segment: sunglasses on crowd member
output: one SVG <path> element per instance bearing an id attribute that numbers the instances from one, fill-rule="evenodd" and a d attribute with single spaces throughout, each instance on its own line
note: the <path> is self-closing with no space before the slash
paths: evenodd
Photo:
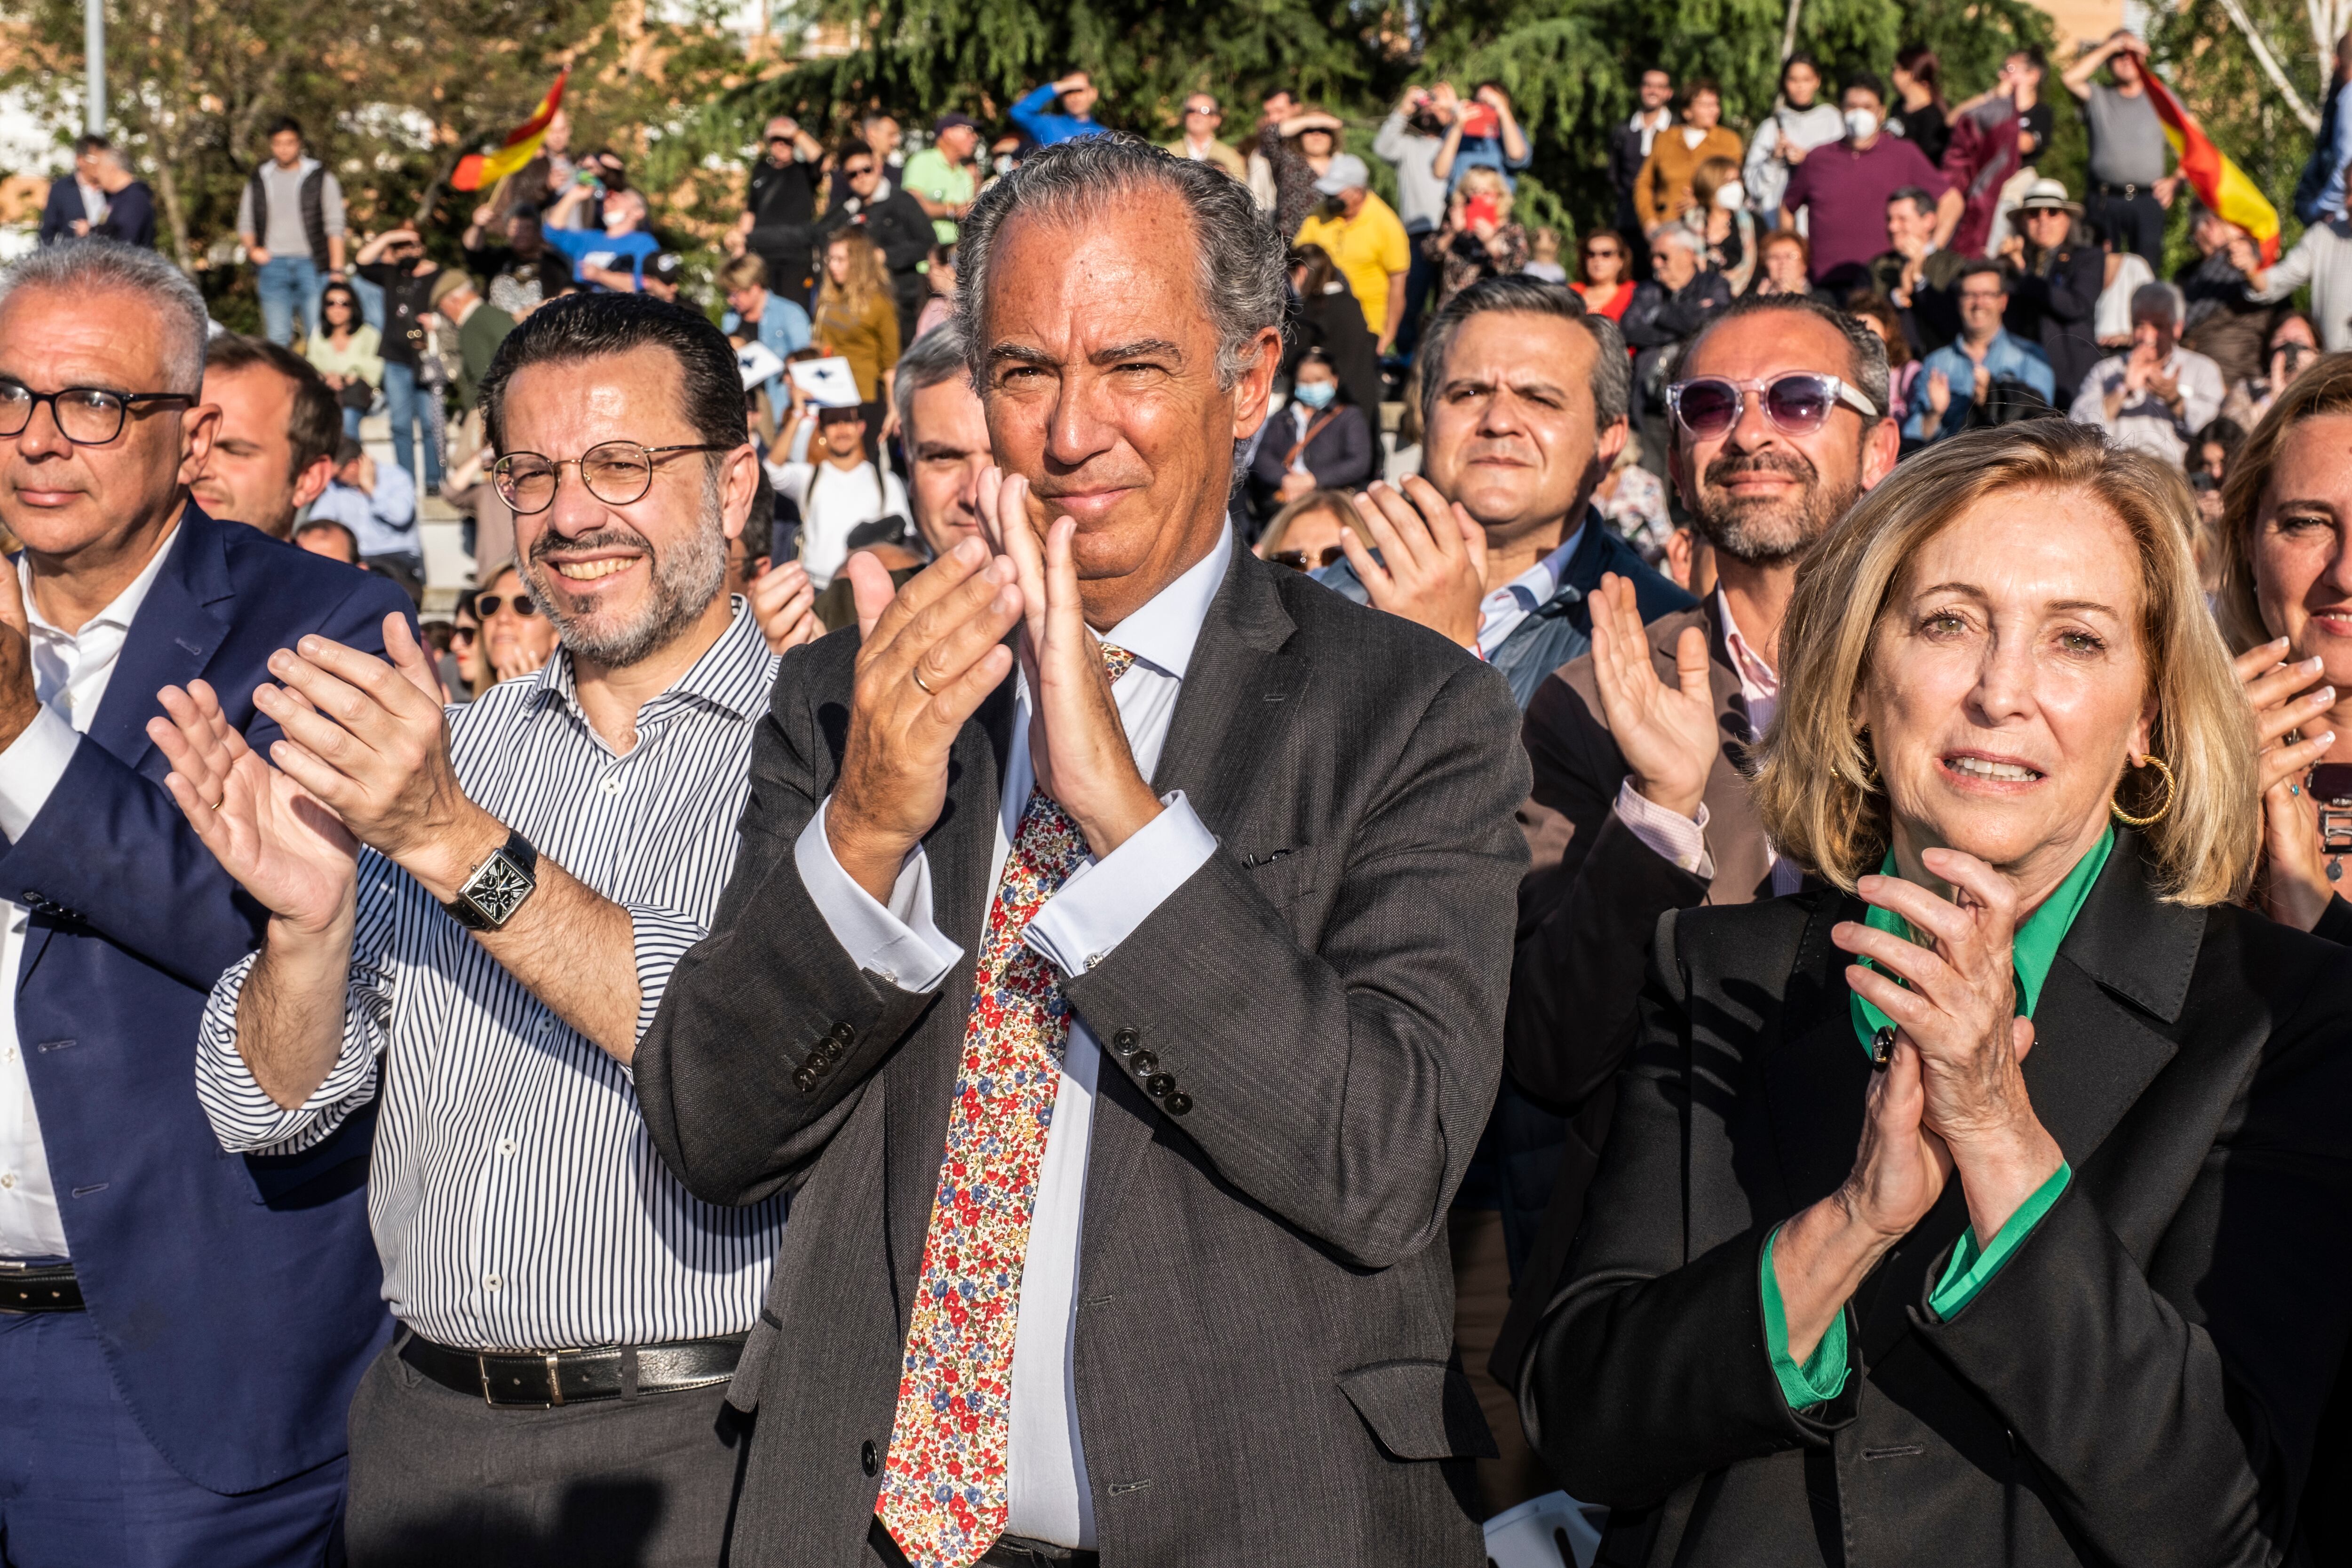
<path id="1" fill-rule="evenodd" d="M 459 643 L 471 643 L 478 635 L 479 629 L 478 626 L 462 626 L 453 625 L 450 633 L 450 638 L 453 647 Z"/>
<path id="2" fill-rule="evenodd" d="M 1726 378 L 1703 377 L 1671 384 L 1667 389 L 1669 407 L 1685 432 L 1702 440 L 1720 437 L 1733 429 L 1743 417 L 1748 393 L 1760 392 L 1766 419 L 1782 433 L 1798 437 L 1819 431 L 1840 403 L 1852 407 L 1867 419 L 1879 419 L 1881 412 L 1857 389 L 1836 376 L 1810 373 L 1790 373 L 1767 381 L 1735 382 Z"/>
<path id="3" fill-rule="evenodd" d="M 502 606 L 510 606 L 517 616 L 524 617 L 534 616 L 538 610 L 536 603 L 527 592 L 519 591 L 510 595 L 486 595 L 477 597 L 478 616 L 485 622 L 496 615 Z M 473 636 L 473 628 L 465 628 L 454 635 Z"/>
<path id="4" fill-rule="evenodd" d="M 34 411 L 41 403 L 49 403 L 58 431 L 73 445 L 107 445 L 120 437 L 131 409 L 147 403 L 175 403 L 192 405 L 197 400 L 191 394 L 131 393 L 91 387 L 69 387 L 50 393 L 37 393 L 12 379 L 0 378 L 0 438 L 22 435 L 30 425 Z"/>
<path id="5" fill-rule="evenodd" d="M 1310 570 L 1310 563 L 1304 550 L 1283 550 L 1273 552 L 1269 558 L 1274 563 L 1300 571 Z M 1322 567 L 1328 567 L 1344 557 L 1344 550 L 1337 544 L 1324 547 L 1319 553 L 1319 560 L 1312 564 Z"/>
<path id="6" fill-rule="evenodd" d="M 862 163 L 844 165 L 843 173 L 845 177 L 853 180 L 873 174 L 877 167 L 873 163 Z"/>
<path id="7" fill-rule="evenodd" d="M 656 458 L 679 452 L 728 452 L 736 447 L 719 444 L 679 444 L 651 447 L 622 439 L 598 444 L 576 459 L 557 460 L 527 451 L 501 456 L 491 467 L 493 485 L 509 508 L 520 515 L 536 515 L 552 505 L 562 468 L 575 467 L 590 496 L 611 506 L 627 505 L 644 497 L 651 487 Z"/>
<path id="8" fill-rule="evenodd" d="M 1625 253 L 1621 249 L 1613 246 L 1603 246 L 1596 245 L 1587 247 L 1584 251 L 1585 258 L 1614 258 L 1622 257 Z"/>

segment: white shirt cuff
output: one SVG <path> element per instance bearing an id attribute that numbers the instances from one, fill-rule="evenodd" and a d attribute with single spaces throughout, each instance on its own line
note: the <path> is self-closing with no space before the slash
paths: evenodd
<path id="1" fill-rule="evenodd" d="M 59 713 L 44 704 L 26 730 L 0 755 L 0 832 L 12 843 L 22 840 L 68 766 L 81 738 Z"/>
<path id="2" fill-rule="evenodd" d="M 1712 880 L 1716 868 L 1704 835 L 1711 815 L 1703 801 L 1694 820 L 1652 801 L 1638 793 L 1630 777 L 1622 783 L 1614 807 L 1619 817 L 1641 843 L 1685 871 Z"/>
<path id="3" fill-rule="evenodd" d="M 1044 905 L 1024 931 L 1024 942 L 1067 976 L 1082 973 L 1105 958 L 1216 851 L 1217 842 L 1180 790 L 1163 798 L 1164 810 L 1104 859 L 1083 864 Z"/>
<path id="4" fill-rule="evenodd" d="M 838 865 L 824 830 L 828 796 L 795 842 L 795 862 L 809 895 L 842 948 L 860 967 L 912 994 L 935 991 L 963 955 L 962 949 L 944 936 L 934 924 L 931 884 L 926 853 L 919 845 L 902 865 L 887 907 L 877 901 Z"/>

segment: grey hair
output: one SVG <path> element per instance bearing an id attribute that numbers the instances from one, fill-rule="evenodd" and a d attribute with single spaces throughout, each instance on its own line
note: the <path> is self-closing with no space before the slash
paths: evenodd
<path id="1" fill-rule="evenodd" d="M 964 335 L 961 320 L 951 319 L 919 336 L 898 358 L 894 374 L 892 398 L 897 426 L 903 432 L 912 432 L 912 402 L 919 392 L 957 377 L 970 377 L 971 372 L 967 360 Z"/>
<path id="2" fill-rule="evenodd" d="M 1890 374 L 1885 343 L 1870 322 L 1860 316 L 1833 308 L 1804 294 L 1750 295 L 1737 298 L 1727 306 L 1708 312 L 1705 321 L 1682 348 L 1677 363 L 1685 363 L 1706 336 L 1730 320 L 1772 312 L 1808 316 L 1830 325 L 1845 342 L 1849 364 L 1843 378 L 1872 403 L 1883 419 L 1890 411 Z"/>
<path id="3" fill-rule="evenodd" d="M 161 329 L 155 335 L 162 353 L 166 387 L 123 389 L 200 395 L 210 323 L 203 295 L 185 273 L 154 251 L 100 237 L 91 237 L 35 250 L 0 274 L 0 306 L 20 289 L 36 288 L 79 299 L 100 290 L 141 296 L 155 311 Z"/>
<path id="4" fill-rule="evenodd" d="M 1079 226 L 1118 199 L 1149 192 L 1164 192 L 1178 197 L 1189 213 L 1199 300 L 1218 336 L 1218 385 L 1229 389 L 1254 360 L 1258 336 L 1283 321 L 1286 300 L 1286 247 L 1257 209 L 1246 185 L 1211 164 L 1180 158 L 1127 134 L 1098 134 L 1057 143 L 1031 156 L 982 195 L 960 232 L 958 317 L 975 384 L 984 386 L 989 342 L 983 329 L 993 256 L 1002 230 L 1017 216 L 1062 226 Z"/>
<path id="5" fill-rule="evenodd" d="M 1422 371 L 1420 392 L 1422 423 L 1426 429 L 1446 383 L 1445 362 L 1462 326 L 1473 316 L 1499 310 L 1572 320 L 1594 339 L 1596 354 L 1590 379 L 1597 432 L 1628 416 L 1632 389 L 1631 362 L 1616 322 L 1588 310 L 1573 289 L 1521 273 L 1487 278 L 1459 291 L 1441 310 L 1423 335 L 1419 362 Z"/>
<path id="6" fill-rule="evenodd" d="M 2153 281 L 2135 289 L 2129 302 L 2130 318 L 2135 321 L 2161 311 L 2177 331 L 2181 325 L 2186 314 L 2182 292 L 2176 285 L 2162 281 Z"/>

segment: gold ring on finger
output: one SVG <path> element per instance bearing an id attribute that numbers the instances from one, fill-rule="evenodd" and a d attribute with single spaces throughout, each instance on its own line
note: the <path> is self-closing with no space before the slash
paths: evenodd
<path id="1" fill-rule="evenodd" d="M 937 696 L 936 691 L 924 680 L 919 665 L 911 668 L 910 672 L 914 683 L 928 696 Z"/>

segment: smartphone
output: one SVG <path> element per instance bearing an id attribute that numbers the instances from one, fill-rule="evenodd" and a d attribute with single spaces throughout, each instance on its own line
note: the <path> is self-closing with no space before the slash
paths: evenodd
<path id="1" fill-rule="evenodd" d="M 2324 852 L 2332 857 L 2352 853 L 2352 763 L 2317 763 L 2308 773 L 2305 786 L 2319 808 L 2319 823 Z M 2331 863 L 2331 878 L 2336 873 Z"/>
<path id="2" fill-rule="evenodd" d="M 1499 211 L 1495 199 L 1487 195 L 1469 198 L 1465 204 L 1465 222 L 1473 226 L 1482 222 L 1492 224 L 1499 222 Z"/>

